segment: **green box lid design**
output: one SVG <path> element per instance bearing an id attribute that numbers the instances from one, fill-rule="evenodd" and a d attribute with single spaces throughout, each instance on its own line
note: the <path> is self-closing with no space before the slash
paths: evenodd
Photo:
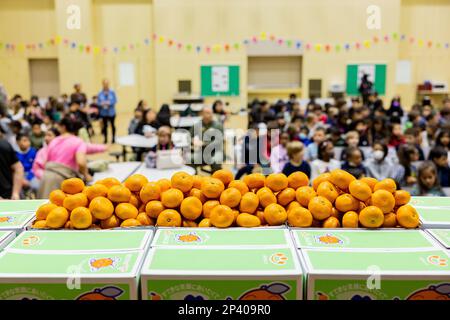
<path id="1" fill-rule="evenodd" d="M 46 199 L 41 199 L 37 200 L 13 200 L 15 201 L 7 200 L 0 200 L 0 213 L 11 213 L 16 212 L 31 211 L 35 212 L 41 205 L 48 202 L 48 200 Z"/>
<path id="2" fill-rule="evenodd" d="M 187 229 L 175 228 L 169 229 L 159 229 L 156 233 L 151 246 L 158 247 L 163 246 L 186 247 L 197 247 L 210 246 L 208 247 L 224 246 L 228 247 L 233 246 L 254 246 L 277 247 L 285 247 L 293 242 L 287 229 L 259 229 L 237 228 L 222 230 L 221 229 L 191 228 Z"/>
<path id="3" fill-rule="evenodd" d="M 424 196 L 426 197 L 411 197 L 411 200 L 409 204 L 410 204 L 416 207 L 445 207 L 450 208 L 450 197 L 428 197 Z"/>
<path id="4" fill-rule="evenodd" d="M 433 207 L 416 207 L 417 212 L 419 213 L 422 224 L 426 227 L 434 226 L 439 227 L 450 227 L 450 208 Z"/>
<path id="5" fill-rule="evenodd" d="M 142 269 L 141 273 L 148 275 L 215 275 L 220 276 L 261 275 L 300 275 L 301 271 L 297 255 L 293 248 L 262 248 L 256 249 L 228 248 L 189 248 L 179 249 L 172 247 L 160 247 L 151 249 Z"/>
<path id="6" fill-rule="evenodd" d="M 12 232 L 10 231 L 0 231 L 0 242 L 4 241 L 7 237 L 8 239 L 8 236 L 12 235 Z"/>
<path id="7" fill-rule="evenodd" d="M 110 251 L 137 250 L 142 250 L 149 244 L 153 231 L 139 230 L 112 230 L 90 231 L 69 231 L 65 230 L 57 231 L 42 231 L 26 231 L 21 234 L 8 246 L 7 250 L 12 251 L 22 250 L 37 252 L 64 252 L 75 251 L 79 252 Z"/>
<path id="8" fill-rule="evenodd" d="M 432 250 L 436 248 L 436 244 L 431 237 L 421 230 L 397 230 L 393 229 L 387 230 L 360 230 L 356 229 L 352 230 L 338 229 L 293 229 L 292 231 L 296 247 L 301 248 L 313 248 L 340 249 L 342 248 L 354 250 Z"/>
<path id="9" fill-rule="evenodd" d="M 118 252 L 111 252 L 50 254 L 46 254 L 31 252 L 15 252 L 3 251 L 0 255 L 0 283 L 2 278 L 45 278 L 72 277 L 103 278 L 107 277 L 112 278 L 121 278 L 135 276 L 141 263 L 143 254 L 138 251 Z"/>
<path id="10" fill-rule="evenodd" d="M 450 265 L 448 253 L 444 250 L 438 249 L 427 251 L 406 251 L 402 252 L 384 251 L 361 252 L 346 250 L 330 250 L 302 249 L 301 253 L 309 274 L 374 274 L 374 272 L 381 274 L 390 274 L 405 275 L 419 274 L 444 275 L 450 277 Z"/>
<path id="11" fill-rule="evenodd" d="M 14 240 L 15 233 L 10 231 L 0 231 L 0 250 L 2 250 L 13 238 Z"/>
<path id="12" fill-rule="evenodd" d="M 450 229 L 429 229 L 428 232 L 441 243 L 444 247 L 449 248 L 450 248 Z"/>
<path id="13" fill-rule="evenodd" d="M 0 230 L 12 230 L 21 229 L 25 228 L 28 223 L 33 219 L 35 215 L 34 212 L 24 212 L 20 213 L 0 213 Z"/>

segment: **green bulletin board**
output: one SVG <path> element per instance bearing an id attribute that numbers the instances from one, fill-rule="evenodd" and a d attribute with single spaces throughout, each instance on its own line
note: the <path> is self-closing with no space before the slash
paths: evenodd
<path id="1" fill-rule="evenodd" d="M 359 90 L 358 92 L 361 77 L 365 73 L 369 74 L 369 80 L 374 83 L 374 89 L 381 95 L 385 95 L 386 85 L 386 72 L 387 68 L 386 64 L 348 64 L 347 67 L 346 92 L 349 95 L 359 95 Z"/>
<path id="2" fill-rule="evenodd" d="M 235 65 L 201 65 L 201 95 L 205 97 L 210 96 L 239 96 L 240 78 L 240 74 L 239 66 Z"/>

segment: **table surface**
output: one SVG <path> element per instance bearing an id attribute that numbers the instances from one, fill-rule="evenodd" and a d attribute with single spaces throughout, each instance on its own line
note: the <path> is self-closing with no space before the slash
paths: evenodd
<path id="1" fill-rule="evenodd" d="M 144 136 L 136 134 L 132 134 L 132 135 L 123 136 L 119 137 L 116 138 L 116 143 L 125 146 L 144 148 L 150 148 L 154 147 L 157 143 L 157 139 L 156 135 L 152 136 L 153 137 L 148 138 Z"/>
<path id="2" fill-rule="evenodd" d="M 196 116 L 192 117 L 172 117 L 170 118 L 170 122 L 172 127 L 192 127 L 196 122 L 201 121 L 201 117 L 197 117 Z"/>
<path id="3" fill-rule="evenodd" d="M 187 110 L 189 106 L 189 104 L 173 104 L 169 106 L 169 109 L 174 112 L 183 112 Z"/>
<path id="4" fill-rule="evenodd" d="M 122 182 L 129 176 L 135 172 L 142 164 L 142 162 L 133 161 L 135 162 L 126 162 L 110 163 L 108 170 L 98 173 L 94 173 L 92 184 L 102 179 L 109 177 L 113 177 L 117 179 Z"/>
<path id="5" fill-rule="evenodd" d="M 150 180 L 152 181 L 156 181 L 160 179 L 170 179 L 174 173 L 181 171 L 183 171 L 193 175 L 194 173 L 195 175 L 195 170 L 191 167 L 187 166 L 183 166 L 180 168 L 169 169 L 165 169 L 147 168 L 144 163 L 135 173 L 141 174 L 145 176 Z"/>
<path id="6" fill-rule="evenodd" d="M 191 104 L 190 106 L 191 110 L 195 112 L 199 112 L 202 111 L 205 105 L 203 104 Z"/>

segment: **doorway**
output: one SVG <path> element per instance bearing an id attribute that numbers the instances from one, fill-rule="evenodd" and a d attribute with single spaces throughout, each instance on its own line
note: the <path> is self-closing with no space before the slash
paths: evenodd
<path id="1" fill-rule="evenodd" d="M 56 97 L 60 96 L 59 75 L 58 59 L 30 59 L 29 62 L 30 78 L 30 82 L 31 94 L 39 96 L 41 98 L 46 98 L 51 96 Z"/>

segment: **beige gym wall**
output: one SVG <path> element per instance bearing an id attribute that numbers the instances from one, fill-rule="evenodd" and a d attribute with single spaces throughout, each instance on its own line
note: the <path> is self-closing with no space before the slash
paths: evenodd
<path id="1" fill-rule="evenodd" d="M 91 96 L 99 91 L 101 78 L 109 78 L 119 94 L 118 112 L 131 112 L 140 98 L 148 100 L 151 105 L 156 107 L 165 102 L 170 102 L 177 89 L 178 79 L 193 79 L 193 91 L 200 91 L 200 65 L 204 63 L 231 63 L 241 65 L 241 97 L 226 99 L 235 109 L 247 104 L 247 56 L 243 46 L 237 51 L 206 54 L 172 48 L 158 42 L 147 47 L 142 44 L 142 40 L 153 33 L 194 45 L 199 44 L 234 43 L 264 32 L 287 38 L 330 44 L 360 41 L 395 32 L 448 42 L 450 5 L 448 0 L 276 0 L 44 0 L 1 0 L 0 5 L 0 42 L 27 43 L 45 41 L 56 35 L 85 44 L 118 45 L 141 42 L 140 48 L 130 51 L 95 55 L 83 53 L 61 45 L 31 52 L 26 50 L 11 53 L 0 49 L 0 82 L 5 85 L 9 94 L 18 92 L 30 96 L 28 58 L 59 58 L 61 90 L 70 93 L 74 82 L 82 82 L 86 93 Z M 379 44 L 365 49 L 326 53 L 312 50 L 303 56 L 302 97 L 307 97 L 309 79 L 323 79 L 322 95 L 326 96 L 329 85 L 333 83 L 345 83 L 346 64 L 357 62 L 380 62 L 388 64 L 387 99 L 398 93 L 402 94 L 405 106 L 409 107 L 414 100 L 417 83 L 427 79 L 450 82 L 450 50 L 421 48 L 392 41 L 386 44 L 381 40 Z M 118 66 L 120 62 L 133 62 L 136 72 L 136 85 L 132 87 L 118 87 Z M 396 85 L 395 80 L 396 61 L 401 59 L 408 59 L 413 63 L 411 85 Z M 373 3 L 381 7 L 382 30 L 369 30 L 366 26 L 366 8 Z M 78 4 L 81 9 L 82 25 L 81 30 L 67 30 L 66 24 L 68 4 Z"/>

